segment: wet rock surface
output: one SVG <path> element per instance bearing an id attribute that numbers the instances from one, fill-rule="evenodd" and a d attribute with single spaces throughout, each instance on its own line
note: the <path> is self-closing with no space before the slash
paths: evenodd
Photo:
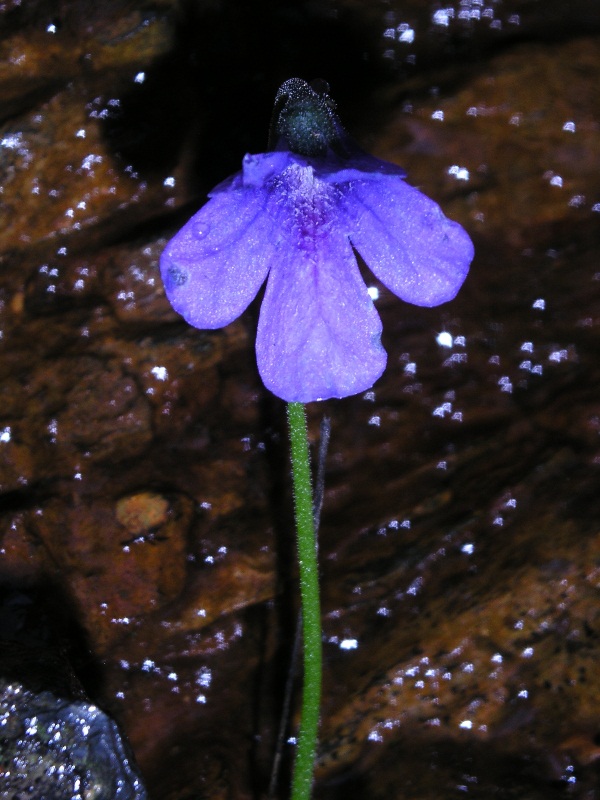
<path id="1" fill-rule="evenodd" d="M 600 711 L 598 590 L 600 586 L 600 365 L 600 177 L 600 20 L 591 3 L 364 4 L 350 1 L 309 6 L 154 4 L 4 4 L 0 17 L 0 579 L 25 594 L 49 583 L 61 588 L 99 674 L 85 687 L 93 705 L 112 715 L 130 742 L 152 799 L 265 797 L 297 618 L 294 551 L 283 407 L 263 389 L 256 372 L 253 344 L 257 306 L 223 331 L 189 330 L 165 301 L 156 265 L 165 241 L 202 202 L 205 190 L 237 168 L 244 152 L 264 149 L 272 97 L 282 79 L 328 77 L 343 116 L 373 153 L 401 164 L 415 183 L 469 230 L 477 248 L 471 274 L 456 300 L 437 309 L 409 308 L 377 285 L 389 363 L 383 379 L 365 396 L 308 407 L 313 444 L 324 412 L 333 417 L 320 541 L 324 622 L 325 682 L 317 798 L 598 798 Z M 277 796 L 287 796 L 285 766 Z"/>
<path id="2" fill-rule="evenodd" d="M 85 649 L 66 607 L 58 598 L 61 590 L 47 587 L 45 592 L 3 591 L 0 600 L 0 797 L 4 800 L 94 800 L 146 800 L 147 796 L 132 756 L 114 721 L 89 701 L 82 684 L 75 672 L 74 665 L 85 675 Z"/>
<path id="3" fill-rule="evenodd" d="M 95 706 L 88 703 L 68 703 L 48 692 L 35 695 L 20 684 L 0 682 L 0 720 L 2 724 L 2 754 L 0 768 L 0 796 L 3 800 L 53 798 L 57 800 L 77 800 L 87 798 L 102 800 L 144 800 L 147 796 L 139 778 L 131 767 L 115 723 Z"/>

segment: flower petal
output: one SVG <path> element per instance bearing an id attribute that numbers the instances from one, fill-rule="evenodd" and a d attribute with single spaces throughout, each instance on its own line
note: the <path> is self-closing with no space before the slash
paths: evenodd
<path id="1" fill-rule="evenodd" d="M 176 311 L 195 327 L 211 329 L 225 326 L 237 318 L 251 302 L 266 277 L 276 250 L 272 219 L 264 211 L 267 196 L 257 187 L 242 187 L 239 180 L 232 183 L 235 188 L 216 193 L 169 242 L 161 257 L 161 273 L 168 299 Z"/>
<path id="2" fill-rule="evenodd" d="M 391 175 L 374 175 L 368 180 L 350 181 L 346 195 L 347 232 L 352 243 L 378 279 L 403 300 L 420 306 L 433 306 L 450 300 L 456 295 L 466 276 L 474 253 L 473 245 L 468 235 L 460 225 L 446 218 L 436 203 L 400 179 Z"/>
<path id="3" fill-rule="evenodd" d="M 270 272 L 259 318 L 256 347 L 259 372 L 266 387 L 287 402 L 301 402 L 349 396 L 370 388 L 384 371 L 387 357 L 380 341 L 381 322 L 359 272 L 356 260 L 347 239 L 339 231 L 332 230 L 320 238 L 315 248 L 287 248 Z"/>

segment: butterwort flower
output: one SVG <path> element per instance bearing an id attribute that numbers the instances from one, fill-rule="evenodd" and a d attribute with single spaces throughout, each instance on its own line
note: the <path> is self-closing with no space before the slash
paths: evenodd
<path id="1" fill-rule="evenodd" d="M 358 252 L 378 279 L 402 300 L 421 306 L 433 306 L 453 299 L 465 279 L 473 254 L 473 243 L 460 225 L 446 218 L 437 204 L 403 180 L 405 174 L 399 167 L 366 154 L 351 140 L 336 116 L 334 104 L 325 91 L 293 78 L 284 83 L 277 94 L 271 128 L 270 151 L 243 157 L 242 170 L 210 191 L 209 200 L 168 243 L 161 257 L 161 272 L 168 298 L 175 310 L 196 328 L 213 329 L 228 325 L 244 311 L 267 280 L 258 323 L 256 349 L 258 369 L 265 386 L 288 403 L 346 397 L 370 388 L 385 370 L 387 355 L 381 343 L 382 324 L 355 260 Z"/>

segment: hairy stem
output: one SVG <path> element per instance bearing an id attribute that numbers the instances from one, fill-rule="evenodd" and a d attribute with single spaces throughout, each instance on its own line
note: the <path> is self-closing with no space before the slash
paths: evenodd
<path id="1" fill-rule="evenodd" d="M 290 437 L 299 566 L 303 633 L 303 663 L 304 667 L 301 722 L 292 781 L 292 800 L 310 800 L 317 745 L 322 673 L 321 628 L 317 551 L 313 514 L 312 489 L 305 407 L 300 403 L 289 403 L 287 407 Z"/>

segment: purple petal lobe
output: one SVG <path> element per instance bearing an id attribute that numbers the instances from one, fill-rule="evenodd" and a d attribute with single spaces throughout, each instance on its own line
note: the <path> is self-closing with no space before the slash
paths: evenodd
<path id="1" fill-rule="evenodd" d="M 269 184 L 289 166 L 296 163 L 297 158 L 290 153 L 286 152 L 272 152 L 263 154 L 246 154 L 243 160 L 243 185 L 247 187 L 268 188 Z M 299 159 L 303 164 L 305 159 Z"/>
<path id="2" fill-rule="evenodd" d="M 215 194 L 209 201 L 175 236 L 168 244 L 161 257 L 161 273 L 167 296 L 174 309 L 195 327 L 211 329 L 227 325 L 242 313 L 254 297 L 266 277 L 276 250 L 272 219 L 264 211 L 266 199 L 262 192 L 254 188 L 243 188 L 239 179 L 234 179 L 228 189 Z"/>
<path id="3" fill-rule="evenodd" d="M 259 372 L 266 387 L 286 401 L 307 402 L 321 399 L 345 397 L 369 389 L 382 373 L 386 363 L 386 354 L 380 342 L 381 323 L 361 276 L 347 238 L 333 230 L 324 235 L 322 229 L 314 247 L 307 240 L 302 247 L 286 248 L 270 272 L 259 320 L 256 347 Z"/>
<path id="4" fill-rule="evenodd" d="M 345 197 L 345 223 L 350 240 L 377 278 L 403 300 L 420 306 L 432 306 L 451 300 L 457 293 L 467 274 L 474 252 L 470 238 L 460 225 L 446 218 L 436 203 L 397 177 L 389 175 L 375 175 L 369 180 L 352 180 L 347 186 Z"/>

